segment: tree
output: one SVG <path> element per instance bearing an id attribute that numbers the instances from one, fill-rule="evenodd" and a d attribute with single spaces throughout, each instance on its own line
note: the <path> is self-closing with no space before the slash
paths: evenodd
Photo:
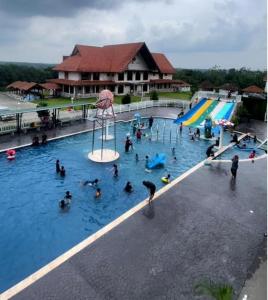
<path id="1" fill-rule="evenodd" d="M 150 100 L 159 100 L 159 98 L 157 93 L 155 90 L 151 92 L 150 95 Z"/>
<path id="2" fill-rule="evenodd" d="M 204 282 L 196 285 L 195 288 L 195 292 L 199 295 L 210 296 L 211 299 L 220 300 L 231 300 L 233 299 L 234 291 L 233 287 L 231 285 L 219 283 L 216 283 L 212 281 L 207 281 L 209 282 Z"/>
<path id="3" fill-rule="evenodd" d="M 131 102 L 131 96 L 128 94 L 127 94 L 124 96 L 123 97 L 121 101 L 122 104 L 130 104 Z"/>

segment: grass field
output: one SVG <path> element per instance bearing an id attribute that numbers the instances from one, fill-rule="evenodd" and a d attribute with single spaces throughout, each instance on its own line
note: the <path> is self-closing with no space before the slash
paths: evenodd
<path id="1" fill-rule="evenodd" d="M 46 103 L 48 107 L 53 107 L 62 105 L 66 105 L 70 104 L 71 107 L 72 103 L 70 98 L 69 98 L 49 98 L 51 99 L 46 99 L 36 100 L 32 102 L 38 104 L 42 103 Z M 189 92 L 159 92 L 158 95 L 160 100 L 161 98 L 168 99 L 177 99 L 190 100 L 191 98 L 191 93 Z M 77 104 L 79 103 L 83 103 L 87 102 L 90 103 L 94 103 L 96 102 L 96 98 L 85 98 L 81 99 L 78 99 L 73 102 Z M 114 102 L 117 104 L 122 104 L 122 100 L 123 96 L 115 96 Z M 131 96 L 131 102 L 137 102 L 141 100 L 141 97 L 137 96 Z M 79 107 L 75 108 L 78 109 L 82 109 Z"/>
<path id="2" fill-rule="evenodd" d="M 190 100 L 192 96 L 191 92 L 158 92 L 159 99 L 160 98 L 171 99 L 175 99 Z"/>

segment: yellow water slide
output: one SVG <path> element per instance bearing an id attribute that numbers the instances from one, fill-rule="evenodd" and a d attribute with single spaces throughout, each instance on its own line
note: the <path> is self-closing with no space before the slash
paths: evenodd
<path id="1" fill-rule="evenodd" d="M 193 123 L 197 121 L 200 117 L 208 108 L 213 102 L 213 100 L 207 100 L 205 104 L 194 114 L 191 118 L 184 122 L 183 123 L 184 126 L 189 126 Z"/>

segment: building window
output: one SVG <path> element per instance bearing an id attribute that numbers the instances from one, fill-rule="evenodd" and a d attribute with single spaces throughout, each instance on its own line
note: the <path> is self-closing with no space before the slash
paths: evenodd
<path id="1" fill-rule="evenodd" d="M 85 86 L 85 93 L 88 94 L 92 91 L 90 91 L 90 86 Z"/>
<path id="2" fill-rule="evenodd" d="M 135 78 L 138 82 L 140 79 L 140 72 L 136 72 L 135 77 Z"/>
<path id="3" fill-rule="evenodd" d="M 100 74 L 98 73 L 93 73 L 93 80 L 99 80 Z"/>
<path id="4" fill-rule="evenodd" d="M 123 85 L 119 85 L 118 88 L 118 94 L 123 94 L 124 92 L 124 86 Z"/>
<path id="5" fill-rule="evenodd" d="M 74 93 L 74 89 L 73 86 L 70 86 L 70 94 L 73 94 Z"/>
<path id="6" fill-rule="evenodd" d="M 91 73 L 86 72 L 82 72 L 84 73 L 81 73 L 81 80 L 91 80 Z"/>
<path id="7" fill-rule="evenodd" d="M 163 75 L 164 74 L 160 73 L 159 78 L 162 79 L 163 79 Z"/>
<path id="8" fill-rule="evenodd" d="M 143 92 L 147 92 L 147 84 L 144 84 L 143 87 Z"/>
<path id="9" fill-rule="evenodd" d="M 64 89 L 63 89 L 65 93 L 69 93 L 69 87 L 70 86 L 64 85 Z"/>
<path id="10" fill-rule="evenodd" d="M 68 72 L 64 72 L 64 79 L 68 79 Z"/>
<path id="11" fill-rule="evenodd" d="M 113 85 L 109 87 L 110 91 L 113 92 L 115 91 L 115 86 Z"/>
<path id="12" fill-rule="evenodd" d="M 127 73 L 127 79 L 128 81 L 132 81 L 133 79 L 132 80 L 133 75 L 132 77 L 133 73 L 130 71 L 128 72 Z"/>
<path id="13" fill-rule="evenodd" d="M 124 73 L 118 73 L 118 81 L 124 81 Z"/>
<path id="14" fill-rule="evenodd" d="M 99 93 L 99 86 L 96 86 L 96 93 Z"/>
<path id="15" fill-rule="evenodd" d="M 144 72 L 143 75 L 143 80 L 148 80 L 148 72 Z"/>

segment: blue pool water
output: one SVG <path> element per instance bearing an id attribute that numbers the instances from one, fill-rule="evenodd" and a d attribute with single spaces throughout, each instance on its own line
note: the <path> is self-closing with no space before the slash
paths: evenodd
<path id="1" fill-rule="evenodd" d="M 192 167 L 205 158 L 205 152 L 210 143 L 202 140 L 195 142 L 190 141 L 187 128 L 184 129 L 183 134 L 176 139 L 176 132 L 177 126 L 170 120 L 156 119 L 154 125 L 154 134 L 151 142 L 144 136 L 140 144 L 134 143 L 134 151 L 128 154 L 124 153 L 124 142 L 126 133 L 130 131 L 130 123 L 117 123 L 117 138 L 118 150 L 121 155 L 117 163 L 119 167 L 119 179 L 113 179 L 112 164 L 97 164 L 87 160 L 87 154 L 91 149 L 92 133 L 85 133 L 50 142 L 45 146 L 35 148 L 28 147 L 18 150 L 15 161 L 7 161 L 5 154 L 0 154 L 0 171 L 1 193 L 0 226 L 1 230 L 0 243 L 0 291 L 3 291 L 37 270 L 104 226 L 148 196 L 147 191 L 142 184 L 142 180 L 152 180 L 159 190 L 163 185 L 160 178 L 170 172 L 173 179 Z M 140 159 L 144 159 L 146 155 L 152 156 L 158 153 L 167 153 L 167 162 L 164 169 L 158 169 L 150 173 L 145 171 L 145 160 L 135 162 L 135 153 L 139 154 Z M 102 197 L 98 200 L 94 199 L 94 189 L 88 186 L 82 187 L 80 181 L 101 178 Z M 66 212 L 59 211 L 58 202 L 64 195 L 67 190 L 71 191 L 73 198 L 70 210 Z M 66 177 L 62 180 L 55 172 L 55 159 L 59 159 L 66 169 Z M 129 195 L 123 193 L 123 188 L 128 180 L 132 182 L 135 191 Z M 171 147 L 176 147 L 177 162 L 173 161 Z M 157 123 L 159 127 L 158 141 L 156 141 L 156 127 Z M 113 141 L 106 143 L 107 147 L 112 147 Z M 100 135 L 99 131 L 96 136 Z"/>

